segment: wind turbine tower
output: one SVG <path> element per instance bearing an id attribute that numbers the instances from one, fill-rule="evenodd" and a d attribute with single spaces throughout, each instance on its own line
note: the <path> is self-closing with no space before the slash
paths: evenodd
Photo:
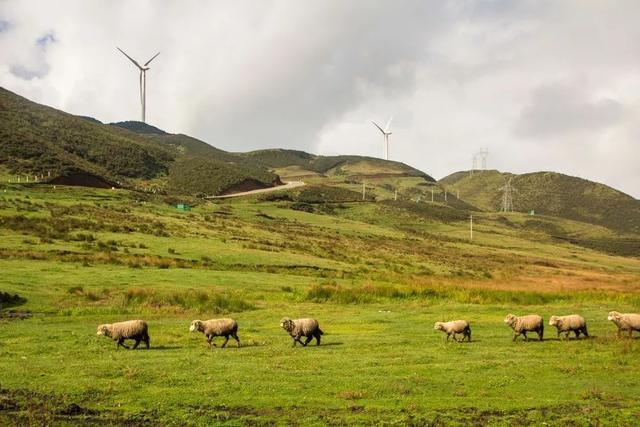
<path id="1" fill-rule="evenodd" d="M 139 68 L 140 72 L 140 89 L 141 111 L 141 121 L 146 123 L 146 71 L 150 69 L 148 66 L 151 62 L 154 59 L 161 53 L 159 52 L 157 53 L 142 66 L 136 61 L 128 55 L 121 49 L 118 46 L 117 49 L 131 61 L 135 65 Z"/>
<path id="2" fill-rule="evenodd" d="M 382 133 L 384 137 L 385 149 L 385 160 L 389 160 L 389 135 L 393 134 L 390 131 L 390 125 L 393 119 L 393 116 L 391 116 L 384 129 L 381 127 L 376 123 L 372 121 L 372 122 Z"/>

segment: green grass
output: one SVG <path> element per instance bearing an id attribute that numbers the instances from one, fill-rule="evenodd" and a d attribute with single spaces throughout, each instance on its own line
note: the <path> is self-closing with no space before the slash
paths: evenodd
<path id="1" fill-rule="evenodd" d="M 30 425 L 87 423 L 185 425 L 303 424 L 500 425 L 634 425 L 640 413 L 638 402 L 640 339 L 616 339 L 614 326 L 605 319 L 608 310 L 637 311 L 640 304 L 640 259 L 613 255 L 554 239 L 549 228 L 611 236 L 609 230 L 551 217 L 540 219 L 547 225 L 531 227 L 526 216 L 477 213 L 477 230 L 473 241 L 468 241 L 466 213 L 443 204 L 338 202 L 312 213 L 291 209 L 295 201 L 250 199 L 198 204 L 191 213 L 179 212 L 158 195 L 140 201 L 135 193 L 108 190 L 28 188 L 13 185 L 0 188 L 0 287 L 4 316 L 31 313 L 23 320 L 0 319 L 0 424 Z M 580 313 L 587 319 L 592 339 L 559 341 L 548 325 L 545 342 L 514 342 L 502 319 L 509 312 L 544 316 Z M 96 335 L 97 324 L 141 317 L 149 322 L 152 350 L 116 351 L 114 342 Z M 241 347 L 209 350 L 202 334 L 187 332 L 191 320 L 229 316 L 238 319 Z M 279 323 L 281 317 L 317 317 L 325 334 L 321 347 L 294 348 Z M 434 321 L 468 318 L 474 335 L 472 343 L 446 343 L 443 334 L 432 329 Z"/>

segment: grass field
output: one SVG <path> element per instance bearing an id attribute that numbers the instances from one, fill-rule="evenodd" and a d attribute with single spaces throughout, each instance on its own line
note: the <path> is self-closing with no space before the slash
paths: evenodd
<path id="1" fill-rule="evenodd" d="M 468 240 L 467 213 L 443 205 L 400 202 L 312 204 L 313 212 L 299 211 L 295 201 L 250 199 L 198 204 L 191 213 L 176 211 L 163 197 L 107 190 L 8 186 L 0 189 L 0 291 L 21 297 L 6 301 L 0 325 L 0 424 L 243 425 L 247 424 L 532 425 L 638 425 L 640 421 L 640 366 L 640 339 L 616 339 L 614 326 L 606 320 L 607 311 L 640 311 L 640 258 L 615 256 L 553 239 L 547 228 L 609 236 L 607 229 L 541 216 L 542 227 L 523 214 L 473 213 L 478 225 L 472 242 Z M 581 313 L 589 322 L 590 339 L 561 341 L 547 324 L 545 341 L 514 342 L 502 319 L 509 312 L 544 316 Z M 97 324 L 141 317 L 149 322 L 152 349 L 116 350 L 113 341 L 95 335 Z M 208 350 L 203 335 L 188 332 L 190 320 L 226 316 L 237 319 L 242 347 Z M 316 317 L 325 333 L 322 346 L 296 347 L 278 324 L 281 317 Z M 468 318 L 474 335 L 472 343 L 446 343 L 443 334 L 433 330 L 434 321 Z M 8 319 L 8 315 L 31 314 L 23 320 Z"/>

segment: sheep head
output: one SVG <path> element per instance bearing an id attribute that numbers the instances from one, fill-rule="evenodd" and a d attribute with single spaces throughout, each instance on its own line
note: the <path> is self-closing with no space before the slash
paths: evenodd
<path id="1" fill-rule="evenodd" d="M 443 322 L 435 322 L 434 326 L 434 330 L 443 330 Z"/>
<path id="2" fill-rule="evenodd" d="M 561 321 L 558 316 L 551 316 L 549 321 L 549 325 L 552 326 L 561 326 Z"/>
<path id="3" fill-rule="evenodd" d="M 286 317 L 280 320 L 280 326 L 287 331 L 290 332 L 293 330 L 295 326 L 294 322 L 290 318 Z"/>
<path id="4" fill-rule="evenodd" d="M 516 319 L 516 316 L 512 314 L 509 314 L 505 317 L 504 322 L 504 323 L 510 326 L 514 324 Z"/>
<path id="5" fill-rule="evenodd" d="M 102 324 L 97 327 L 97 335 L 100 336 L 100 335 L 105 336 L 110 336 L 110 324 Z"/>
<path id="6" fill-rule="evenodd" d="M 610 321 L 620 321 L 621 317 L 622 317 L 620 313 L 616 311 L 611 311 L 608 315 L 607 319 Z"/>
<path id="7" fill-rule="evenodd" d="M 202 331 L 203 326 L 201 320 L 193 320 L 191 323 L 189 330 L 191 332 L 198 331 Z"/>

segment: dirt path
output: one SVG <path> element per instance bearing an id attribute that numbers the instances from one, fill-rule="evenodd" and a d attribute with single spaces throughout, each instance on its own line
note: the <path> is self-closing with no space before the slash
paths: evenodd
<path id="1" fill-rule="evenodd" d="M 215 196 L 208 196 L 204 198 L 209 199 L 215 199 L 226 198 L 237 197 L 256 194 L 290 189 L 306 185 L 301 181 L 291 181 L 279 186 L 267 188 L 248 191 L 225 195 Z"/>

